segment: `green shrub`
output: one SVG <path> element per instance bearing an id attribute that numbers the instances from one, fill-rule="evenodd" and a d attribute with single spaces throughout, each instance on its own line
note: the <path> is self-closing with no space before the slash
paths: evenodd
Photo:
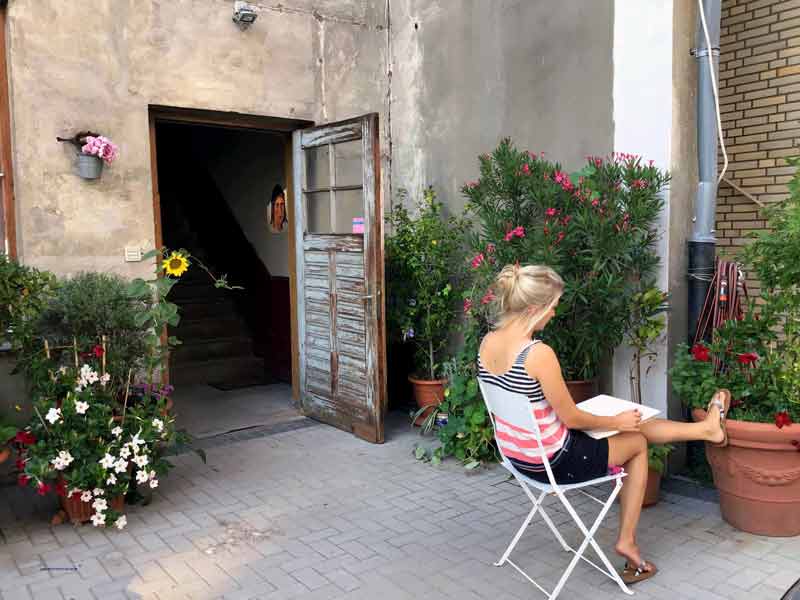
<path id="1" fill-rule="evenodd" d="M 56 287 L 56 278 L 51 273 L 22 265 L 0 253 L 0 342 L 9 341 L 15 349 L 22 348 L 33 334 L 32 327 L 41 312 L 51 299 Z"/>

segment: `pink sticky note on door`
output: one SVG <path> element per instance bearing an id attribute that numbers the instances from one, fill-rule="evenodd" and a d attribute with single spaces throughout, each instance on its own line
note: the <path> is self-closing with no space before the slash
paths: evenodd
<path id="1" fill-rule="evenodd" d="M 364 221 L 364 217 L 354 217 L 352 220 L 352 233 L 357 234 L 363 234 L 365 230 Z"/>

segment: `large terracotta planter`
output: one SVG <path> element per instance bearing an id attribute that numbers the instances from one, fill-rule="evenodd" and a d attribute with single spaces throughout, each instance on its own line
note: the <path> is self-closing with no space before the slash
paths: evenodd
<path id="1" fill-rule="evenodd" d="M 448 380 L 422 380 L 411 377 L 408 378 L 412 385 L 415 399 L 419 408 L 430 406 L 431 410 L 427 410 L 418 417 L 414 424 L 418 426 L 422 424 L 433 408 L 444 400 L 444 390 Z"/>
<path id="2" fill-rule="evenodd" d="M 59 497 L 61 508 L 65 511 L 70 522 L 74 524 L 84 523 L 89 521 L 94 513 L 91 503 L 82 501 L 79 494 L 76 494 L 71 497 Z M 122 512 L 124 507 L 124 496 L 117 496 L 111 500 L 111 508 L 118 512 Z"/>
<path id="3" fill-rule="evenodd" d="M 565 382 L 573 399 L 576 404 L 593 397 L 598 394 L 598 383 L 597 379 L 593 379 L 589 380 L 569 381 Z"/>
<path id="4" fill-rule="evenodd" d="M 660 485 L 662 477 L 662 473 L 652 469 L 648 469 L 648 476 L 643 503 L 643 507 L 649 507 L 658 503 L 660 498 Z"/>
<path id="5" fill-rule="evenodd" d="M 706 454 L 713 471 L 714 482 L 720 494 L 720 506 L 723 518 L 736 528 L 759 535 L 783 537 L 800 535 L 800 454 L 792 444 L 792 440 L 800 440 L 800 423 L 779 429 L 774 424 L 746 422 L 728 419 L 727 426 L 729 445 L 725 448 L 716 448 L 706 443 Z M 706 411 L 699 409 L 694 409 L 691 414 L 696 422 L 706 417 Z"/>

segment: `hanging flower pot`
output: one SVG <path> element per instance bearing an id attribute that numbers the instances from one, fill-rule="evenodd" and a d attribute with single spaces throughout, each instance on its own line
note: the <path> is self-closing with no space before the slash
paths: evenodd
<path id="1" fill-rule="evenodd" d="M 101 175 L 103 167 L 103 161 L 97 156 L 80 153 L 78 156 L 78 172 L 81 177 L 88 180 L 98 179 Z"/>
<path id="2" fill-rule="evenodd" d="M 71 138 L 65 138 L 57 137 L 57 141 L 70 143 L 78 149 L 78 174 L 83 178 L 89 180 L 97 179 L 102 175 L 103 163 L 110 165 L 119 155 L 119 147 L 109 139 L 103 136 L 88 131 L 79 133 Z"/>

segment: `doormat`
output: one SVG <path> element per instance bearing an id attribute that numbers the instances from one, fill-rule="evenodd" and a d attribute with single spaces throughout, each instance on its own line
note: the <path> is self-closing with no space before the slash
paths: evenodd
<path id="1" fill-rule="evenodd" d="M 269 380 L 265 378 L 259 378 L 257 379 L 236 381 L 234 382 L 220 382 L 208 383 L 209 386 L 221 391 L 226 392 L 252 387 L 263 386 L 269 385 L 277 382 Z"/>

